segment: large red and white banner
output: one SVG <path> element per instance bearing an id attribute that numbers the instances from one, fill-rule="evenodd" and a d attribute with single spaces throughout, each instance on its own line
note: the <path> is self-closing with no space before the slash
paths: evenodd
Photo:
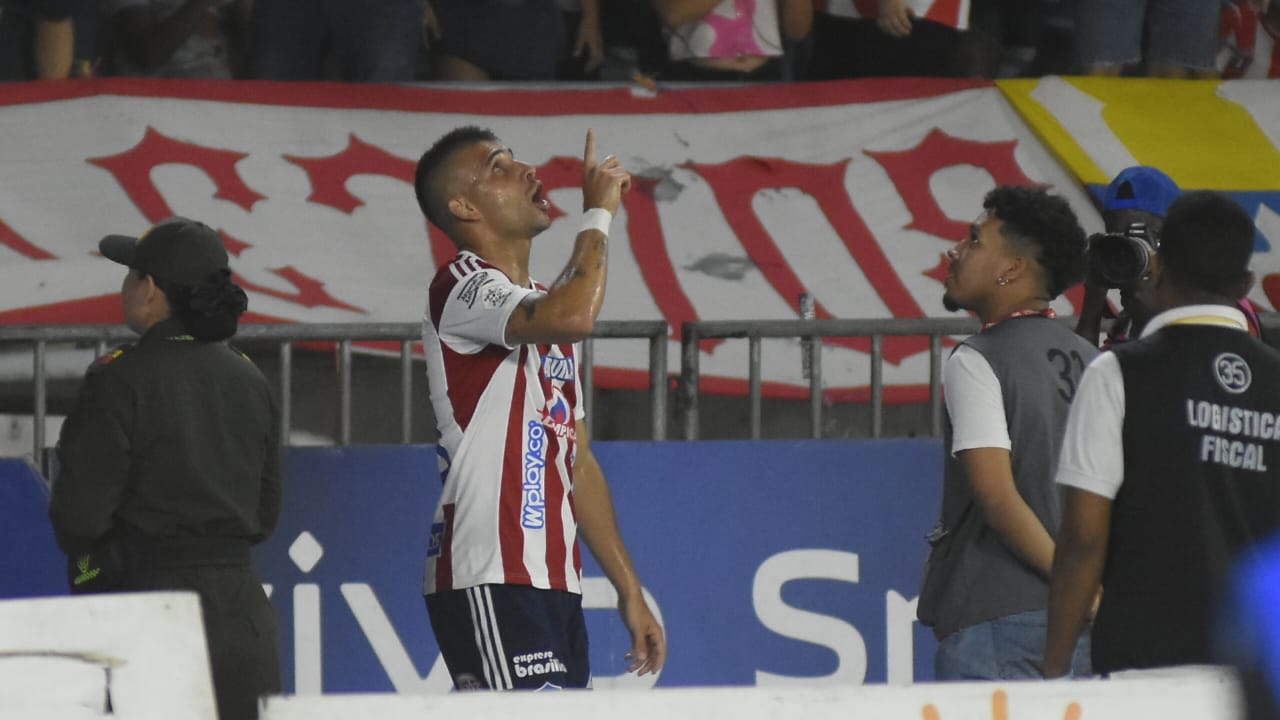
<path id="1" fill-rule="evenodd" d="M 815 297 L 818 318 L 905 318 L 940 315 L 944 253 L 978 214 L 984 193 L 998 184 L 1044 183 L 1070 200 L 1091 232 L 1101 224 L 1086 194 L 1040 144 L 993 84 L 960 81 L 900 80 L 671 91 L 650 97 L 625 89 L 500 91 L 328 84 L 109 80 L 80 83 L 10 85 L 0 97 L 0 320 L 9 324 L 117 322 L 120 268 L 95 255 L 97 239 L 107 233 L 135 233 L 174 213 L 196 218 L 222 230 L 256 321 L 329 322 L 420 320 L 428 279 L 454 252 L 448 240 L 424 222 L 413 195 L 415 160 L 436 138 L 457 125 L 477 124 L 493 128 L 522 160 L 535 164 L 555 206 L 553 226 L 535 241 L 532 273 L 544 282 L 555 278 L 567 258 L 578 222 L 582 144 L 587 128 L 595 128 L 601 152 L 617 154 L 638 179 L 613 227 L 605 320 L 664 320 L 671 326 L 670 367 L 678 368 L 680 325 L 690 320 L 795 318 L 800 295 Z M 837 398 L 869 383 L 869 343 L 863 339 L 828 339 L 822 351 L 826 383 Z M 885 383 L 900 400 L 928 377 L 927 340 L 891 337 L 885 341 Z M 638 340 L 597 343 L 598 381 L 603 385 L 638 385 L 647 373 L 647 354 Z M 714 389 L 744 389 L 748 354 L 741 341 L 706 341 L 701 368 Z M 803 391 L 798 342 L 780 340 L 763 343 L 763 377 L 773 394 Z M 1073 312 L 1065 298 L 1056 307 Z"/>

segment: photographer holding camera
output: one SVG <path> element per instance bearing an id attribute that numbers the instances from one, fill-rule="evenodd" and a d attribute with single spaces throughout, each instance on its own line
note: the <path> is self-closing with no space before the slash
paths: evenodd
<path id="1" fill-rule="evenodd" d="M 1155 250 L 1168 206 L 1181 194 L 1178 185 L 1161 170 L 1147 166 L 1133 166 L 1121 171 L 1108 186 L 1102 198 L 1102 215 L 1106 231 L 1089 237 L 1088 269 L 1085 280 L 1085 295 L 1075 332 L 1091 342 L 1098 343 L 1101 331 L 1101 321 L 1104 316 L 1116 318 L 1101 346 L 1105 348 L 1139 334 L 1151 314 L 1135 298 L 1134 291 L 1149 267 L 1149 257 Z M 1120 289 L 1121 313 L 1113 315 L 1107 301 L 1107 292 L 1113 288 Z"/>
<path id="2" fill-rule="evenodd" d="M 1085 281 L 1085 295 L 1075 332 L 1091 342 L 1097 343 L 1101 332 L 1101 321 L 1104 316 L 1115 318 L 1100 346 L 1105 349 L 1139 335 L 1154 312 L 1139 300 L 1138 286 L 1150 278 L 1151 257 L 1156 253 L 1165 216 L 1171 203 L 1180 196 L 1180 189 L 1168 175 L 1151 166 L 1132 166 L 1118 173 L 1103 195 L 1101 208 L 1106 231 L 1089 237 L 1088 268 Z M 1251 336 L 1261 338 L 1261 330 L 1256 311 L 1245 298 L 1236 303 L 1247 319 Z M 1113 316 L 1107 301 L 1107 292 L 1112 288 L 1120 290 L 1121 312 Z"/>

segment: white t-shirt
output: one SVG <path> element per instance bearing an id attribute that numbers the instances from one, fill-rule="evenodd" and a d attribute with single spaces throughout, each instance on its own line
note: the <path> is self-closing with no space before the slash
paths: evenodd
<path id="1" fill-rule="evenodd" d="M 577 529 L 572 497 L 572 468 L 575 454 L 577 421 L 584 417 L 579 394 L 578 349 L 574 344 L 509 346 L 504 338 L 510 315 L 525 297 L 540 292 L 540 288 L 516 286 L 503 272 L 466 251 L 438 271 L 430 286 L 423 328 L 423 344 L 430 395 L 439 433 L 438 450 L 443 490 L 433 521 L 424 578 L 425 594 L 488 584 L 513 584 L 581 593 L 581 561 L 576 542 Z"/>
<path id="2" fill-rule="evenodd" d="M 1056 476 L 1056 483 L 1081 489 L 1111 499 L 1116 497 L 1124 478 L 1124 461 L 1122 432 L 1126 405 L 1123 378 L 1119 362 L 1112 352 L 1104 352 L 1092 361 L 1083 376 L 1070 410 Z M 1219 305 L 1195 305 L 1176 308 L 1160 313 L 1147 324 L 1142 334 L 1146 336 L 1175 321 L 1185 321 L 1191 318 L 1219 318 L 1233 322 L 1243 331 L 1247 331 L 1248 325 L 1244 314 L 1237 309 Z"/>
<path id="3" fill-rule="evenodd" d="M 964 450 L 987 447 L 1011 450 L 1011 443 L 1003 401 L 1002 389 L 988 361 L 980 352 L 966 345 L 959 345 L 943 366 L 944 397 L 952 426 L 952 444 L 948 451 L 953 455 Z"/>

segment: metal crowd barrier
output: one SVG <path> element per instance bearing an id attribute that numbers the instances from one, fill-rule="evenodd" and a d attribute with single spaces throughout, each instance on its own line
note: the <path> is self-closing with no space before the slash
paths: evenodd
<path id="1" fill-rule="evenodd" d="M 929 399 L 932 436 L 942 435 L 943 406 L 941 388 L 942 337 L 967 335 L 979 330 L 979 322 L 970 316 L 953 318 L 700 321 L 682 325 L 681 373 L 677 399 L 686 441 L 699 439 L 700 341 L 716 338 L 746 338 L 749 363 L 750 438 L 761 437 L 761 340 L 765 338 L 799 338 L 809 344 L 809 397 L 811 437 L 821 438 L 823 415 L 821 353 L 817 351 L 823 337 L 867 337 L 871 339 L 870 387 L 871 437 L 880 438 L 883 430 L 883 339 L 888 336 L 929 336 Z M 279 343 L 281 423 L 283 437 L 288 438 L 291 427 L 292 346 L 300 342 L 336 342 L 339 356 L 339 445 L 351 444 L 351 360 L 353 343 L 375 341 L 400 342 L 401 441 L 410 443 L 413 345 L 420 339 L 421 324 L 416 323 L 296 324 L 244 325 L 235 341 Z M 42 466 L 47 408 L 46 358 L 49 344 L 95 344 L 99 355 L 111 345 L 134 339 L 136 335 L 123 326 L 91 325 L 58 326 L 0 326 L 0 351 L 18 343 L 33 347 L 33 451 L 37 466 Z M 584 341 L 581 368 L 586 408 L 589 412 L 594 386 L 594 342 L 603 339 L 647 339 L 649 344 L 649 384 L 652 439 L 667 439 L 667 324 L 662 321 L 607 321 L 597 323 L 593 337 Z M 1266 339 L 1274 345 L 1280 342 L 1280 313 L 1271 312 L 1260 315 Z M 1061 321 L 1074 328 L 1076 318 L 1064 316 Z"/>
<path id="2" fill-rule="evenodd" d="M 292 425 L 292 360 L 294 344 L 302 342 L 336 342 L 339 361 L 339 424 L 337 442 L 343 446 L 351 443 L 351 417 L 352 347 L 354 343 L 376 341 L 400 342 L 401 442 L 410 442 L 411 422 L 413 344 L 421 339 L 421 323 L 250 324 L 241 326 L 235 338 L 238 343 L 279 343 L 280 381 L 279 391 L 281 436 L 288 439 Z M 8 349 L 16 344 L 31 345 L 33 360 L 33 458 L 37 467 L 44 467 L 45 425 L 47 414 L 47 354 L 51 344 L 94 345 L 99 356 L 111 346 L 136 339 L 137 335 L 122 325 L 61 325 L 57 326 L 0 326 L 0 349 Z M 589 409 L 594 386 L 593 371 L 594 342 L 601 339 L 649 339 L 651 407 L 653 411 L 652 434 L 655 440 L 666 439 L 667 412 L 667 363 L 666 346 L 669 325 L 661 321 L 608 321 L 597 323 L 592 337 L 584 341 L 581 365 L 585 409 Z"/>
<path id="3" fill-rule="evenodd" d="M 801 338 L 812 348 L 808 354 L 810 436 L 815 439 L 822 438 L 823 414 L 821 353 L 817 351 L 822 337 L 869 337 L 871 341 L 870 377 L 871 437 L 881 438 L 883 427 L 883 338 L 887 336 L 928 336 L 930 340 L 929 396 L 931 435 L 939 438 L 943 433 L 943 405 L 941 387 L 942 337 L 963 336 L 979 331 L 981 325 L 976 318 L 965 316 L 949 318 L 922 318 L 720 321 L 685 322 L 682 327 L 682 354 L 678 401 L 686 440 L 697 440 L 700 433 L 699 401 L 700 397 L 700 342 L 707 339 L 726 338 L 747 338 L 748 367 L 750 439 L 761 438 L 762 410 L 761 374 L 761 338 Z M 1280 312 L 1259 313 L 1264 338 L 1273 346 L 1280 346 Z M 1058 319 L 1073 329 L 1079 320 L 1074 315 Z"/>
<path id="4" fill-rule="evenodd" d="M 973 334 L 981 324 L 973 317 L 956 318 L 781 320 L 753 321 L 707 321 L 687 322 L 682 327 L 682 356 L 678 406 L 681 410 L 685 440 L 695 440 L 699 438 L 700 356 L 699 346 L 702 340 L 721 338 L 747 338 L 750 423 L 750 439 L 760 439 L 762 418 L 761 365 L 761 339 L 766 338 L 801 338 L 813 349 L 807 353 L 811 438 L 822 438 L 823 382 L 820 343 L 822 337 L 869 337 L 871 341 L 870 385 L 871 437 L 881 438 L 883 423 L 883 339 L 887 336 L 928 336 L 930 340 L 930 365 L 929 380 L 932 436 L 942 435 L 942 405 L 941 380 L 942 337 Z"/>

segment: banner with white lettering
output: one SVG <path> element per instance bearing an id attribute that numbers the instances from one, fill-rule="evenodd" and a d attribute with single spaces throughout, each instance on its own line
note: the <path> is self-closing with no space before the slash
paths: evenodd
<path id="1" fill-rule="evenodd" d="M 945 314 L 940 303 L 945 252 L 978 214 L 983 194 L 997 183 L 1043 183 L 1066 195 L 1092 230 L 1100 224 L 1086 194 L 1047 152 L 994 85 L 967 81 L 899 79 L 747 88 L 678 90 L 648 98 L 625 88 L 497 91 L 362 85 L 116 80 L 11 85 L 0 99 L 0 320 L 9 323 L 119 322 L 120 269 L 95 255 L 96 240 L 105 233 L 136 233 L 172 213 L 200 219 L 222 231 L 256 322 L 412 321 L 420 318 L 433 269 L 454 254 L 449 240 L 424 222 L 411 189 L 416 158 L 438 137 L 459 124 L 488 125 L 536 172 L 551 194 L 555 223 L 535 241 L 531 272 L 542 281 L 554 281 L 568 256 L 578 224 L 583 139 L 588 128 L 597 130 L 600 152 L 620 156 L 637 180 L 612 228 L 608 290 L 602 320 L 664 320 L 671 326 L 670 367 L 678 368 L 680 327 L 684 321 L 796 318 L 801 294 L 813 297 L 818 318 L 906 318 Z M 868 339 L 828 339 L 821 352 L 830 399 L 864 395 L 870 376 Z M 889 337 L 884 344 L 887 398 L 919 397 L 928 377 L 927 340 Z M 701 345 L 704 390 L 743 392 L 748 372 L 745 342 L 708 340 Z M 647 355 L 634 340 L 597 344 L 598 384 L 640 387 L 647 381 Z M 774 340 L 763 345 L 763 382 L 769 395 L 806 394 L 798 341 Z"/>

